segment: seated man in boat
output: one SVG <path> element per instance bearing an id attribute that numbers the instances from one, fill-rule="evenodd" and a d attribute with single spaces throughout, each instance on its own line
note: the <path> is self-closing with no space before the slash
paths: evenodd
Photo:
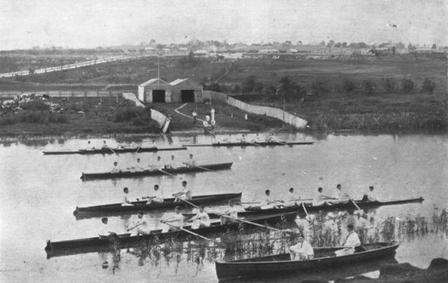
<path id="1" fill-rule="evenodd" d="M 182 181 L 182 191 L 174 194 L 173 195 L 176 199 L 176 201 L 182 201 L 179 199 L 187 200 L 191 200 L 192 198 L 192 191 L 188 185 L 187 187 L 187 181 L 183 180 L 185 181 Z"/>
<path id="2" fill-rule="evenodd" d="M 138 219 L 133 223 L 132 227 L 127 229 L 128 232 L 133 230 L 135 229 L 137 235 L 143 235 L 148 234 L 148 226 L 146 221 L 144 218 L 143 212 L 139 211 L 141 212 L 138 212 Z"/>
<path id="3" fill-rule="evenodd" d="M 144 170 L 142 166 L 141 165 L 140 160 L 141 162 L 140 158 L 137 158 L 136 163 L 135 165 L 128 168 L 129 171 L 133 172 L 142 171 Z"/>
<path id="4" fill-rule="evenodd" d="M 103 141 L 102 149 L 108 149 L 109 147 L 106 142 L 106 140 Z"/>
<path id="5" fill-rule="evenodd" d="M 156 203 L 162 203 L 164 202 L 164 198 L 163 198 L 159 189 L 159 185 L 157 184 L 154 185 L 154 190 L 151 195 L 147 197 L 143 197 L 142 199 L 147 199 L 147 204 Z"/>
<path id="6" fill-rule="evenodd" d="M 289 207 L 296 206 L 300 206 L 301 204 L 301 200 L 300 196 L 297 196 L 294 190 L 295 189 L 291 187 L 288 192 L 288 194 L 286 199 L 286 203 L 285 205 Z"/>
<path id="7" fill-rule="evenodd" d="M 202 206 L 201 204 L 199 212 L 194 216 L 191 219 L 193 222 L 192 228 L 193 226 L 195 230 L 196 229 L 204 227 L 210 227 L 210 225 L 211 225 L 209 216 L 207 212 L 205 212 L 203 204 Z"/>
<path id="8" fill-rule="evenodd" d="M 121 171 L 118 167 L 118 163 L 116 161 L 112 164 L 115 166 L 111 169 L 111 173 L 117 173 Z"/>
<path id="9" fill-rule="evenodd" d="M 376 193 L 374 191 L 374 186 L 369 186 L 369 189 L 367 193 L 363 195 L 362 201 L 377 201 Z"/>
<path id="10" fill-rule="evenodd" d="M 265 191 L 265 197 L 264 201 L 261 202 L 260 207 L 261 209 L 265 209 L 278 208 L 283 206 L 282 202 L 278 200 L 272 200 L 271 195 L 270 196 L 271 191 L 268 189 L 266 190 Z"/>
<path id="11" fill-rule="evenodd" d="M 308 241 L 306 241 L 302 235 L 299 235 L 296 241 L 296 244 L 290 247 L 289 249 L 291 257 L 291 260 L 308 260 L 313 259 L 314 255 L 314 251 L 311 245 Z"/>
<path id="12" fill-rule="evenodd" d="M 341 184 L 337 184 L 336 189 L 336 199 L 332 202 L 335 203 L 347 203 L 350 201 L 350 197 L 348 193 L 345 192 L 342 188 Z"/>
<path id="13" fill-rule="evenodd" d="M 124 200 L 122 204 L 122 206 L 133 206 L 132 202 L 128 200 L 128 196 L 129 190 L 126 186 L 123 190 L 124 194 L 124 197 L 123 195 Z"/>
<path id="14" fill-rule="evenodd" d="M 238 218 L 238 211 L 231 200 L 227 203 L 229 204 L 229 208 L 223 213 L 224 216 L 221 216 L 221 224 L 231 223 L 232 222 L 236 222 L 232 219 Z M 226 216 L 230 216 L 228 217 L 224 217 Z"/>
<path id="15" fill-rule="evenodd" d="M 171 155 L 171 158 L 169 163 L 165 165 L 165 168 L 176 168 L 178 167 L 175 162 L 175 156 L 173 155 Z"/>
<path id="16" fill-rule="evenodd" d="M 314 197 L 313 202 L 312 201 L 313 206 L 318 206 L 327 204 L 329 205 L 333 203 L 334 198 L 331 197 L 323 194 L 323 188 L 319 186 L 317 195 Z"/>
<path id="17" fill-rule="evenodd" d="M 356 251 L 361 248 L 361 243 L 358 235 L 354 230 L 354 225 L 350 223 L 350 224 L 347 225 L 348 234 L 344 244 L 344 248 L 339 250 L 335 251 L 336 256 L 340 256 L 353 254 Z"/>
<path id="18" fill-rule="evenodd" d="M 91 145 L 91 141 L 89 140 L 87 143 L 87 145 L 85 149 L 84 150 L 88 151 L 96 149 L 95 148 L 95 147 Z"/>
<path id="19" fill-rule="evenodd" d="M 193 157 L 193 154 L 189 154 L 189 158 L 188 161 L 184 162 L 185 165 L 187 165 L 187 167 L 196 167 L 196 162 Z"/>
<path id="20" fill-rule="evenodd" d="M 177 205 L 174 210 L 174 216 L 171 217 L 167 219 L 165 219 L 161 222 L 165 222 L 170 225 L 168 231 L 174 231 L 178 230 L 177 227 L 183 227 L 184 225 L 184 217 L 180 211 L 180 209 Z"/>
<path id="21" fill-rule="evenodd" d="M 107 217 L 103 217 L 101 220 L 102 224 L 103 224 L 101 228 L 101 229 L 98 234 L 100 238 L 103 237 L 107 237 L 112 235 L 116 235 L 116 233 L 115 232 L 111 232 L 109 227 L 108 226 L 108 219 Z"/>
<path id="22" fill-rule="evenodd" d="M 154 170 L 160 169 L 164 167 L 163 163 L 162 165 L 161 157 L 159 156 L 157 156 L 156 161 L 154 164 L 149 164 L 149 166 L 148 167 Z"/>

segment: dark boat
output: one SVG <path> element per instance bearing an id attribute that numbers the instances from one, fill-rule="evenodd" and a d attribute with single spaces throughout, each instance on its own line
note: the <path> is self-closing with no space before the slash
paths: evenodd
<path id="1" fill-rule="evenodd" d="M 258 207 L 248 207 L 242 212 L 238 212 L 238 217 L 248 217 L 284 213 L 282 214 L 294 213 L 298 214 L 302 216 L 306 214 L 302 206 L 292 206 L 290 207 L 275 208 L 265 209 L 261 209 Z M 420 203 L 424 200 L 421 196 L 420 198 L 416 198 L 400 200 L 380 202 L 381 201 L 366 201 L 360 200 L 354 201 L 361 209 L 365 210 L 374 209 L 382 206 L 395 205 L 405 204 L 412 203 Z M 349 202 L 347 203 L 342 203 L 330 205 L 324 205 L 314 206 L 310 203 L 304 203 L 307 213 L 325 212 L 336 211 L 352 211 L 357 210 L 353 203 Z M 217 214 L 211 213 L 208 215 L 212 218 L 217 218 L 221 217 Z M 190 217 L 194 215 L 189 213 L 184 213 L 184 217 Z"/>
<path id="2" fill-rule="evenodd" d="M 173 168 L 168 168 L 152 169 L 137 171 L 125 171 L 111 172 L 89 173 L 82 173 L 81 178 L 83 181 L 97 179 L 127 178 L 139 177 L 150 176 L 171 175 L 187 173 L 202 172 L 222 170 L 231 168 L 233 162 L 227 162 L 229 163 L 224 163 L 208 164 L 192 166 L 184 166 Z"/>
<path id="3" fill-rule="evenodd" d="M 48 241 L 45 250 L 47 254 L 47 258 L 76 254 L 105 251 L 109 251 L 114 247 L 118 249 L 122 249 L 134 247 L 144 244 L 150 244 L 157 241 L 157 244 L 172 239 L 179 240 L 191 238 L 199 239 L 184 231 L 180 230 L 165 232 L 158 230 L 152 230 L 149 234 L 143 235 L 118 234 L 118 235 L 106 237 L 96 237 L 80 239 L 59 241 Z M 191 230 L 191 226 L 184 226 L 184 228 L 190 230 L 195 233 L 204 236 L 216 235 L 217 236 L 230 231 L 239 231 L 242 229 L 263 229 L 252 225 L 238 222 L 229 222 L 224 224 L 214 222 L 210 227 L 205 227 Z M 285 217 L 281 214 L 275 214 L 277 215 L 261 216 L 244 219 L 246 220 L 259 223 L 276 224 L 280 222 Z M 297 216 L 290 214 L 286 220 L 293 220 Z"/>
<path id="4" fill-rule="evenodd" d="M 284 146 L 305 145 L 310 145 L 314 143 L 315 142 L 294 142 L 272 141 L 270 142 L 268 141 L 264 142 L 219 142 L 208 144 L 185 144 L 182 146 L 187 147 L 238 147 L 259 146 L 265 147 L 268 146 Z"/>
<path id="5" fill-rule="evenodd" d="M 185 150 L 188 148 L 184 147 L 171 147 L 167 148 L 149 147 L 140 147 L 136 148 L 109 148 L 93 149 L 89 150 L 85 149 L 74 151 L 43 151 L 43 155 L 56 155 L 79 154 L 84 155 L 97 154 L 110 154 L 129 153 L 152 152 L 164 151 Z"/>
<path id="6" fill-rule="evenodd" d="M 412 203 L 420 203 L 424 201 L 423 197 L 409 199 L 388 201 L 374 201 L 354 200 L 354 201 L 358 207 L 364 210 L 372 209 L 384 206 L 405 204 Z M 260 207 L 245 207 L 246 212 L 243 212 L 241 216 L 246 216 L 262 214 L 282 213 L 289 212 L 294 212 L 305 213 L 303 206 L 290 206 L 292 207 L 287 207 L 264 209 L 260 209 Z M 307 212 L 312 213 L 323 211 L 324 212 L 328 211 L 349 210 L 357 210 L 357 207 L 350 201 L 343 203 L 337 203 L 330 205 L 327 204 L 315 206 L 310 203 L 304 203 Z"/>
<path id="7" fill-rule="evenodd" d="M 229 261 L 216 261 L 215 263 L 217 276 L 219 280 L 229 280 L 241 278 L 258 278 L 262 277 L 283 275 L 288 273 L 303 274 L 308 274 L 312 272 L 317 272 L 325 270 L 342 268 L 348 265 L 353 265 L 381 258 L 392 257 L 399 245 L 395 242 L 391 243 L 373 243 L 364 245 L 365 251 L 355 253 L 350 255 L 338 256 L 334 256 L 334 252 L 341 248 L 314 248 L 314 259 L 308 260 L 291 260 L 289 253 L 271 256 Z"/>
<path id="8" fill-rule="evenodd" d="M 187 206 L 192 207 L 189 205 L 182 201 L 177 201 L 173 198 L 166 198 L 163 203 L 155 203 L 147 204 L 147 202 L 139 200 L 132 202 L 133 206 L 124 206 L 120 203 L 102 205 L 86 207 L 77 207 L 73 213 L 76 217 L 78 219 L 101 216 L 121 215 L 124 214 L 135 213 L 139 211 L 146 211 L 168 209 L 178 206 L 182 207 Z M 215 204 L 232 200 L 236 201 L 241 200 L 242 193 L 229 193 L 226 194 L 202 195 L 194 196 L 190 202 L 196 205 L 204 205 Z"/>

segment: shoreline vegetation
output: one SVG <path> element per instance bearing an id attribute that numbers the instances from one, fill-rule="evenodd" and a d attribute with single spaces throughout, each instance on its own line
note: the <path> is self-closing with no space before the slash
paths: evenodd
<path id="1" fill-rule="evenodd" d="M 408 54 L 392 56 L 357 56 L 344 58 L 306 59 L 297 57 L 226 60 L 190 56 L 160 58 L 160 71 L 163 80 L 170 81 L 177 78 L 189 77 L 201 83 L 205 90 L 219 91 L 251 104 L 277 107 L 307 120 L 310 126 L 302 131 L 314 135 L 336 132 L 389 133 L 448 133 L 448 106 L 446 57 L 439 54 Z M 149 118 L 149 109 L 138 108 L 122 98 L 50 98 L 51 102 L 61 106 L 62 111 L 52 112 L 41 105 L 30 105 L 19 112 L 0 115 L 0 136 L 15 135 L 77 135 L 149 133 L 160 133 L 159 126 Z M 137 93 L 137 85 L 146 80 L 157 66 L 157 57 L 147 57 L 136 60 L 110 63 L 65 71 L 0 80 L 0 91 L 77 90 L 115 90 Z M 244 116 L 245 112 L 217 101 L 210 101 L 211 105 L 202 103 L 190 103 L 179 111 L 190 116 L 194 109 L 202 119 L 212 107 L 216 109 L 217 132 L 246 131 L 258 132 L 267 131 L 296 131 L 280 121 L 261 115 L 248 114 L 248 120 Z M 154 104 L 149 106 L 167 115 L 172 115 L 172 132 L 198 132 L 202 130 L 200 124 L 193 124 L 191 120 L 173 111 L 182 104 Z M 21 56 L 17 64 L 26 66 L 28 61 L 50 66 L 52 58 L 47 59 L 44 55 L 36 61 L 36 55 Z M 71 62 L 84 59 L 73 55 L 66 58 Z M 11 69 L 15 63 L 14 58 L 7 58 Z"/>

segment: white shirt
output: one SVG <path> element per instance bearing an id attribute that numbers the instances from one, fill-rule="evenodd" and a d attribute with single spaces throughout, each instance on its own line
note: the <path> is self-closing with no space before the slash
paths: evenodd
<path id="1" fill-rule="evenodd" d="M 181 227 L 184 225 L 184 216 L 180 213 L 176 214 L 170 219 L 169 223 L 174 226 Z"/>
<path id="2" fill-rule="evenodd" d="M 353 231 L 352 230 L 348 236 L 345 242 L 344 247 L 348 247 L 353 248 L 361 245 L 361 243 L 357 233 Z"/>
<path id="3" fill-rule="evenodd" d="M 350 197 L 347 193 L 342 191 L 342 189 L 340 190 L 337 189 L 336 192 L 336 198 L 340 200 L 349 200 L 350 198 Z"/>
<path id="4" fill-rule="evenodd" d="M 289 192 L 288 193 L 286 201 L 290 204 L 295 204 L 296 201 L 300 200 L 300 196 L 299 198 L 293 191 L 293 193 Z"/>
<path id="5" fill-rule="evenodd" d="M 377 201 L 377 199 L 376 195 L 374 191 L 370 191 L 370 189 L 366 194 L 369 201 Z"/>
<path id="6" fill-rule="evenodd" d="M 191 199 L 192 197 L 192 191 L 188 185 L 184 187 L 183 186 L 182 193 L 184 194 L 187 199 Z"/>
<path id="7" fill-rule="evenodd" d="M 107 236 L 111 233 L 109 233 L 109 228 L 107 224 L 102 224 L 102 227 L 99 232 L 99 235 L 103 236 Z"/>
<path id="8" fill-rule="evenodd" d="M 225 215 L 227 215 L 233 218 L 237 218 L 238 216 L 238 210 L 234 207 L 230 207 L 225 213 Z"/>
<path id="9" fill-rule="evenodd" d="M 318 193 L 313 200 L 313 205 L 321 205 L 326 199 L 327 201 L 327 197 L 322 193 L 318 192 Z"/>
<path id="10" fill-rule="evenodd" d="M 302 256 L 313 257 L 314 255 L 314 251 L 310 243 L 305 240 L 304 239 L 303 243 L 297 243 L 297 244 L 290 247 L 290 251 L 295 252 L 293 253 L 304 255 Z"/>
<path id="11" fill-rule="evenodd" d="M 195 219 L 199 220 L 201 223 L 202 224 L 206 226 L 210 226 L 210 219 L 208 215 L 205 211 L 201 212 L 198 212 L 194 218 Z"/>

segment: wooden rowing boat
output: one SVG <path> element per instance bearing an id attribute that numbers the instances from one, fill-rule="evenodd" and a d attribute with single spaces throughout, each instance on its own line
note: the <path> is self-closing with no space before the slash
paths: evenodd
<path id="1" fill-rule="evenodd" d="M 307 215 L 301 206 L 291 206 L 287 207 L 265 209 L 261 209 L 258 207 L 248 207 L 243 211 L 238 213 L 238 217 L 250 217 L 266 215 L 277 214 L 290 214 L 288 213 L 297 214 L 301 216 Z M 396 205 L 412 203 L 420 203 L 424 200 L 421 196 L 420 198 L 416 198 L 400 200 L 388 201 L 383 202 L 377 201 L 366 201 L 358 200 L 354 202 L 361 208 L 365 210 L 377 208 L 383 206 Z M 349 202 L 347 203 L 342 203 L 331 205 L 324 205 L 314 206 L 310 203 L 304 203 L 306 209 L 308 213 L 324 212 L 337 211 L 353 211 L 357 209 L 354 205 Z M 220 218 L 220 215 L 215 213 L 209 213 L 209 218 Z M 182 213 L 186 218 L 191 217 L 195 214 L 189 213 Z"/>
<path id="2" fill-rule="evenodd" d="M 355 200 L 354 202 L 362 209 L 372 209 L 384 206 L 397 205 L 413 203 L 420 203 L 425 200 L 421 197 L 415 198 L 399 200 L 387 201 L 371 201 Z M 330 211 L 347 210 L 352 211 L 357 209 L 354 204 L 349 201 L 344 203 L 337 203 L 330 205 L 327 204 L 314 206 L 312 203 L 303 203 L 308 213 L 313 213 L 323 211 L 323 212 Z M 291 206 L 287 207 L 282 207 L 276 208 L 262 209 L 259 207 L 245 207 L 246 212 L 241 214 L 241 216 L 246 216 L 264 214 L 280 213 L 291 212 L 295 212 L 304 213 L 302 206 Z"/>
<path id="3" fill-rule="evenodd" d="M 305 145 L 310 145 L 314 143 L 315 142 L 290 142 L 274 141 L 270 142 L 266 141 L 267 142 L 219 142 L 208 144 L 185 144 L 182 146 L 187 147 L 238 147 L 259 146 L 263 146 L 261 147 L 270 146 L 284 146 Z"/>
<path id="4" fill-rule="evenodd" d="M 82 155 L 99 154 L 107 154 L 132 153 L 149 152 L 168 151 L 181 150 L 185 150 L 188 148 L 181 146 L 183 147 L 174 147 L 164 148 L 152 147 L 130 148 L 112 148 L 90 149 L 92 150 L 83 149 L 75 151 L 43 151 L 43 155 L 59 155 L 78 154 Z"/>
<path id="5" fill-rule="evenodd" d="M 73 213 L 77 219 L 79 219 L 102 216 L 122 215 L 125 214 L 136 213 L 140 211 L 147 211 L 167 209 L 171 209 L 177 206 L 184 207 L 189 205 L 182 201 L 177 201 L 173 198 L 167 198 L 161 203 L 153 202 L 149 204 L 143 200 L 139 200 L 132 202 L 132 205 L 123 206 L 122 203 L 116 203 L 103 205 L 84 207 L 77 207 Z M 203 195 L 193 196 L 190 202 L 196 205 L 204 205 L 215 204 L 230 201 L 228 200 L 237 201 L 241 200 L 242 193 L 229 193 L 225 194 Z"/>
<path id="6" fill-rule="evenodd" d="M 334 252 L 341 248 L 314 248 L 314 259 L 308 260 L 291 260 L 290 254 L 281 254 L 272 256 L 244 259 L 240 260 L 224 261 L 219 260 L 215 262 L 217 276 L 219 280 L 229 280 L 241 278 L 256 278 L 282 275 L 290 273 L 299 274 L 308 274 L 314 272 L 318 272 L 326 270 L 342 268 L 348 265 L 354 265 L 381 258 L 392 257 L 399 245 L 394 242 L 390 243 L 374 243 L 364 245 L 365 251 L 355 253 L 350 255 L 338 256 L 334 256 Z"/>
<path id="7" fill-rule="evenodd" d="M 57 241 L 48 241 L 45 250 L 48 258 L 67 255 L 105 251 L 109 251 L 113 248 L 124 249 L 138 246 L 144 244 L 150 245 L 154 243 L 157 244 L 171 239 L 180 240 L 188 239 L 192 235 L 182 230 L 162 232 L 161 230 L 151 230 L 149 234 L 141 235 L 119 234 L 114 236 L 104 237 L 95 237 L 71 240 Z M 219 235 L 231 231 L 238 231 L 242 229 L 252 230 L 257 229 L 261 229 L 252 225 L 235 222 L 229 222 L 225 224 L 215 222 L 209 227 L 204 227 L 192 230 L 191 226 L 184 226 L 184 228 L 203 236 L 214 235 Z M 246 220 L 258 223 L 278 223 L 283 219 L 283 215 L 279 214 L 277 215 L 261 216 L 244 219 Z M 295 219 L 296 215 L 289 215 L 290 219 L 285 220 Z"/>
<path id="8" fill-rule="evenodd" d="M 203 172 L 214 171 L 219 170 L 230 169 L 233 163 L 234 162 L 228 162 L 226 163 L 206 164 L 202 165 L 190 166 L 183 166 L 172 168 L 161 168 L 144 170 L 136 171 L 126 171 L 110 172 L 88 173 L 82 173 L 81 178 L 84 181 L 98 179 L 128 178 L 140 177 L 149 176 L 171 175 L 188 173 Z"/>

